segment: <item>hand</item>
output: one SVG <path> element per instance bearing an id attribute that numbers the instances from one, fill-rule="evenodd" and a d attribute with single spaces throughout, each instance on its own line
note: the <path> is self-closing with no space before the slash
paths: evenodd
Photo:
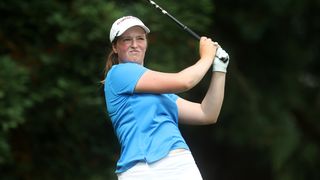
<path id="1" fill-rule="evenodd" d="M 200 42 L 199 48 L 200 58 L 203 59 L 208 59 L 213 60 L 216 54 L 217 49 L 219 45 L 217 44 L 219 43 L 215 43 L 209 38 L 205 37 L 201 37 Z"/>
<path id="2" fill-rule="evenodd" d="M 227 52 L 220 47 L 217 50 L 215 58 L 213 64 L 213 71 L 224 72 L 225 74 L 227 70 L 226 70 L 229 63 L 229 56 Z"/>
<path id="3" fill-rule="evenodd" d="M 221 61 L 226 62 L 229 60 L 229 56 L 228 53 L 219 46 L 219 48 L 218 48 L 216 53 L 216 57 L 220 59 Z"/>

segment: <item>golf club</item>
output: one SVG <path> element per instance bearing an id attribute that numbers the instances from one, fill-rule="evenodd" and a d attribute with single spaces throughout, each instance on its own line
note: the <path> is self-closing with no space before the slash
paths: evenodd
<path id="1" fill-rule="evenodd" d="M 198 40 L 200 40 L 200 36 L 185 25 L 178 20 L 165 10 L 153 1 L 151 0 L 146 0 L 157 9 L 160 10 L 161 13 L 168 16 L 171 19 L 177 24 L 181 27 L 182 27 L 183 30 L 187 31 L 187 32 Z M 216 56 L 220 60 L 225 63 L 229 60 L 229 55 L 220 47 L 217 50 Z M 220 48 L 222 49 L 220 50 L 218 50 Z M 221 52 L 223 53 L 220 53 Z"/>

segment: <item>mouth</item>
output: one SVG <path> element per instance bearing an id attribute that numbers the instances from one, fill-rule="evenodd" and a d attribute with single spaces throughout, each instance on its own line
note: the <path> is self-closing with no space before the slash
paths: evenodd
<path id="1" fill-rule="evenodd" d="M 131 51 L 129 51 L 129 54 L 134 56 L 142 54 L 140 53 L 142 52 L 135 50 Z"/>
<path id="2" fill-rule="evenodd" d="M 132 53 L 140 53 L 140 51 L 136 50 L 132 50 L 128 52 Z"/>

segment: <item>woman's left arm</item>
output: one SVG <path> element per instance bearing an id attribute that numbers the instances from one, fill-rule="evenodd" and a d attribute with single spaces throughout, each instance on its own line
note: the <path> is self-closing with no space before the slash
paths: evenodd
<path id="1" fill-rule="evenodd" d="M 222 72 L 213 72 L 210 84 L 207 92 L 204 98 L 201 103 L 196 103 L 180 98 L 177 99 L 178 113 L 179 119 L 179 123 L 185 124 L 200 125 L 212 124 L 216 122 L 218 118 L 222 105 L 224 97 L 225 83 L 226 73 Z"/>

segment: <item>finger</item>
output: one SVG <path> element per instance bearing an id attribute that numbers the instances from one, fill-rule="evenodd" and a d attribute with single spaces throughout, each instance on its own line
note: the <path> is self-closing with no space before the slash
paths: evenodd
<path id="1" fill-rule="evenodd" d="M 209 39 L 207 37 L 203 36 L 200 38 L 204 40 Z"/>
<path id="2" fill-rule="evenodd" d="M 217 43 L 219 42 L 214 42 L 214 45 L 217 47 L 222 47 Z"/>

